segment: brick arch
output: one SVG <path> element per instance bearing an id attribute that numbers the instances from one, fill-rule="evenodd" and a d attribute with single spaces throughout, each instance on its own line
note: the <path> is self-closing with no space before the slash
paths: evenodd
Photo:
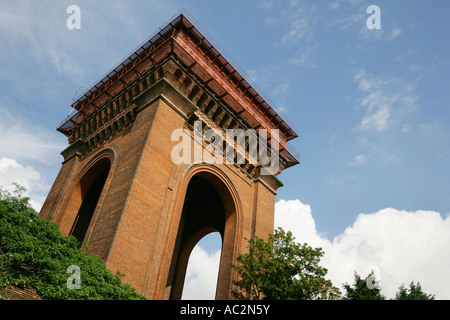
<path id="1" fill-rule="evenodd" d="M 118 157 L 118 153 L 114 148 L 109 148 L 101 151 L 94 156 L 83 168 L 74 183 L 62 211 L 64 214 L 60 216 L 57 221 L 60 226 L 61 233 L 66 236 L 73 235 L 80 241 L 89 241 L 91 233 L 107 190 L 110 184 Z"/>
<path id="2" fill-rule="evenodd" d="M 222 235 L 222 247 L 216 295 L 216 299 L 229 299 L 230 295 L 233 277 L 233 271 L 229 264 L 234 262 L 238 251 L 242 230 L 241 231 L 242 208 L 238 193 L 231 179 L 217 166 L 205 164 L 195 164 L 188 167 L 180 184 L 177 194 L 167 244 L 165 252 L 171 256 L 172 260 L 165 285 L 167 298 L 174 299 L 181 299 L 187 265 L 191 251 L 199 240 L 209 233 L 217 231 Z M 207 196 L 212 200 L 212 206 L 205 209 L 212 214 L 202 213 L 190 214 L 187 206 L 190 197 L 201 189 L 201 187 L 205 197 L 204 202 Z M 170 292 L 167 292 L 168 287 Z"/>

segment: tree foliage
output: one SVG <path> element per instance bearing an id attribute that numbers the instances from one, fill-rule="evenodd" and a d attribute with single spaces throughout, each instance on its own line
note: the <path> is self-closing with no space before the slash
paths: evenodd
<path id="1" fill-rule="evenodd" d="M 379 285 L 379 281 L 377 281 L 373 272 L 368 275 L 364 280 L 355 272 L 353 287 L 346 283 L 343 285 L 346 292 L 342 298 L 346 300 L 386 300 L 385 296 L 381 294 L 381 289 Z M 408 290 L 404 285 L 400 286 L 399 290 L 393 300 L 435 300 L 434 295 L 424 293 L 420 284 L 414 285 L 414 282 L 411 282 Z"/>
<path id="2" fill-rule="evenodd" d="M 98 300 L 133 299 L 145 299 L 136 293 L 130 285 L 122 283 L 120 274 L 115 275 L 108 270 L 104 262 L 98 257 L 79 248 L 79 244 L 73 236 L 64 237 L 60 234 L 57 224 L 41 219 L 38 214 L 29 204 L 29 198 L 22 196 L 24 189 L 16 184 L 16 190 L 12 193 L 0 188 L 0 288 L 9 285 L 20 287 L 32 286 L 45 299 L 94 299 Z M 71 274 L 67 273 L 67 268 L 72 265 L 79 266 L 81 273 L 81 285 L 79 289 L 70 289 L 66 283 Z"/>
<path id="3" fill-rule="evenodd" d="M 261 299 L 278 300 L 337 299 L 340 294 L 339 290 L 332 285 L 331 281 L 325 279 L 327 269 L 318 265 L 323 254 L 321 247 L 314 249 L 306 244 L 295 243 L 292 233 L 279 228 L 266 241 L 258 237 L 252 237 L 249 241 L 248 253 L 238 255 L 236 264 L 232 264 L 233 269 L 239 274 L 239 280 L 233 282 L 237 288 L 231 292 L 236 299 L 248 299 L 257 300 Z"/>
<path id="4" fill-rule="evenodd" d="M 399 290 L 396 295 L 395 299 L 398 300 L 434 300 L 435 296 L 431 294 L 427 294 L 423 291 L 419 281 L 416 286 L 414 283 L 415 282 L 411 282 L 408 290 L 403 284 L 399 289 Z"/>
<path id="5" fill-rule="evenodd" d="M 355 271 L 354 276 L 354 282 L 353 287 L 346 283 L 343 286 L 346 292 L 343 298 L 345 300 L 385 300 L 385 297 L 381 293 L 381 289 L 377 281 L 373 272 L 372 272 L 363 280 Z"/>

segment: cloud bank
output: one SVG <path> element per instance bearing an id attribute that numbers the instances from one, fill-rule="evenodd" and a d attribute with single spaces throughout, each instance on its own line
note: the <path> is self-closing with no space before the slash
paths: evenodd
<path id="1" fill-rule="evenodd" d="M 445 218 L 438 212 L 421 210 L 409 211 L 386 208 L 376 212 L 358 215 L 353 224 L 331 241 L 319 233 L 316 227 L 311 207 L 298 200 L 279 200 L 275 206 L 275 228 L 279 227 L 291 231 L 299 243 L 307 243 L 313 247 L 322 247 L 325 253 L 320 264 L 328 269 L 327 278 L 344 293 L 342 284 L 347 283 L 353 285 L 355 271 L 364 278 L 373 270 L 382 289 L 382 294 L 389 299 L 393 298 L 402 284 L 408 287 L 411 281 L 419 282 L 426 294 L 435 294 L 437 299 L 450 299 L 450 293 L 448 289 L 450 264 L 450 219 L 448 213 Z M 220 259 L 220 250 L 207 252 L 197 245 L 191 255 L 188 268 L 183 299 L 214 299 L 218 267 Z"/>
<path id="2" fill-rule="evenodd" d="M 24 166 L 16 161 L 17 160 L 4 157 L 0 157 L 0 186 L 9 191 L 13 191 L 15 188 L 13 184 L 14 182 L 27 189 L 26 196 L 30 197 L 30 204 L 35 210 L 39 211 L 45 199 L 44 195 L 48 187 L 42 184 L 40 173 L 33 167 L 29 165 Z"/>
<path id="3" fill-rule="evenodd" d="M 186 278 L 183 292 L 182 299 L 205 300 L 210 300 L 215 298 L 215 294 L 217 282 L 220 259 L 221 250 L 219 250 L 208 252 L 198 245 L 194 247 L 194 248 L 189 259 L 188 267 L 186 273 Z"/>
<path id="4" fill-rule="evenodd" d="M 358 215 L 353 224 L 331 241 L 317 232 L 310 206 L 304 204 L 298 200 L 281 200 L 276 203 L 275 210 L 275 227 L 281 227 L 292 232 L 298 242 L 307 243 L 314 247 L 323 247 L 325 254 L 320 263 L 328 269 L 328 277 L 337 287 L 345 283 L 353 284 L 353 276 L 355 271 L 364 277 L 373 269 L 379 281 L 383 293 L 387 298 L 394 298 L 399 287 L 403 284 L 408 285 L 411 281 L 420 282 L 424 291 L 429 294 L 435 294 L 437 299 L 449 299 L 450 295 L 447 284 L 450 283 L 450 276 L 447 272 L 450 268 L 450 220 L 448 214 L 444 219 L 439 212 L 421 210 L 413 211 L 407 211 L 388 208 L 372 213 Z"/>
<path id="5" fill-rule="evenodd" d="M 363 131 L 372 131 L 379 132 L 385 130 L 394 124 L 401 123 L 405 116 L 418 109 L 418 98 L 415 93 L 415 85 L 402 79 L 391 77 L 375 77 L 367 73 L 364 69 L 360 69 L 354 74 L 353 79 L 357 84 L 359 89 L 363 94 L 360 104 L 363 109 L 366 113 L 358 128 Z"/>
<path id="6" fill-rule="evenodd" d="M 19 117 L 15 117 L 4 108 L 6 107 L 0 106 L 0 186 L 11 191 L 14 189 L 13 182 L 17 183 L 27 189 L 25 195 L 31 198 L 30 203 L 35 210 L 39 211 L 51 186 L 53 170 L 57 170 L 62 158 L 60 158 L 60 151 L 64 149 L 63 139 L 53 134 L 43 126 L 37 125 L 28 120 L 23 120 Z"/>

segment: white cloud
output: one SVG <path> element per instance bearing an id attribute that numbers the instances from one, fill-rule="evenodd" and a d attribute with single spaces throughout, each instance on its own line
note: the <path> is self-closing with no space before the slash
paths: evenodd
<path id="1" fill-rule="evenodd" d="M 36 169 L 29 165 L 25 166 L 19 163 L 15 159 L 11 159 L 3 156 L 0 160 L 0 186 L 5 189 L 12 191 L 14 190 L 13 182 L 14 182 L 28 189 L 25 195 L 31 197 L 30 202 L 33 208 L 39 211 L 45 199 L 40 193 L 44 190 L 48 190 L 46 186 L 42 185 L 40 173 Z"/>
<path id="2" fill-rule="evenodd" d="M 287 231 L 290 230 L 293 234 L 297 242 L 306 243 L 314 247 L 325 247 L 329 245 L 329 241 L 319 235 L 317 231 L 314 219 L 311 214 L 311 206 L 304 204 L 299 200 L 292 200 L 288 201 L 284 200 L 279 200 L 275 206 L 275 222 L 274 220 L 275 229 L 280 227 Z"/>
<path id="3" fill-rule="evenodd" d="M 31 53 L 30 56 L 40 62 L 48 62 L 47 68 L 54 67 L 60 72 L 74 73 L 79 71 L 74 64 L 77 50 L 73 50 L 74 47 L 78 47 L 74 42 L 75 37 L 68 37 L 66 31 L 65 20 L 68 16 L 65 9 L 62 4 L 50 6 L 31 1 L 18 1 L 20 2 L 1 3 L 0 8 L 2 13 L 0 16 L 0 28 L 9 31 L 2 34 L 1 38 L 6 37 L 11 48 L 25 48 Z M 73 46 L 69 45 L 71 41 Z"/>
<path id="4" fill-rule="evenodd" d="M 59 153 L 63 150 L 64 146 L 62 142 L 63 136 L 52 134 L 47 130 L 30 123 L 26 123 L 5 111 L 0 108 L 0 145 L 1 155 L 22 161 L 30 160 L 48 164 L 54 161 L 56 155 L 60 157 Z"/>
<path id="5" fill-rule="evenodd" d="M 281 11 L 281 13 L 269 18 L 265 18 L 265 23 L 270 26 L 274 27 L 279 24 L 283 25 L 283 34 L 280 41 L 274 45 L 278 48 L 281 46 L 292 49 L 287 51 L 292 56 L 286 60 L 288 64 L 297 67 L 315 68 L 317 66 L 313 58 L 316 45 L 314 38 L 314 29 L 320 18 L 316 12 L 318 6 L 314 5 L 308 7 L 304 5 L 299 5 L 299 1 L 290 1 L 288 7 Z"/>
<path id="6" fill-rule="evenodd" d="M 67 7 L 74 3 L 70 1 L 43 1 L 21 0 L 23 1 L 0 2 L 0 39 L 8 44 L 2 54 L 13 57 L 19 52 L 26 50 L 32 60 L 34 70 L 42 67 L 44 73 L 56 71 L 59 75 L 64 76 L 78 84 L 84 82 L 89 77 L 93 83 L 92 76 L 98 77 L 98 72 L 105 73 L 110 66 L 116 64 L 118 59 L 124 58 L 131 50 L 122 51 L 131 44 L 132 48 L 146 39 L 149 35 L 146 31 L 146 26 L 140 25 L 136 22 L 140 16 L 146 14 L 146 21 L 155 21 L 154 17 L 166 14 L 168 18 L 176 9 L 172 3 L 157 1 L 145 1 L 145 5 L 153 10 L 138 10 L 139 6 L 126 4 L 122 1 L 112 0 L 107 3 L 81 0 L 76 3 L 81 8 L 81 30 L 69 30 L 66 26 L 66 21 L 70 15 L 66 11 Z"/>
<path id="7" fill-rule="evenodd" d="M 404 211 L 391 208 L 387 208 L 370 214 L 360 214 L 356 219 L 353 225 L 349 227 L 341 234 L 330 241 L 319 234 L 316 229 L 311 213 L 311 208 L 297 200 L 286 201 L 281 199 L 275 206 L 275 226 L 292 231 L 298 242 L 305 242 L 314 247 L 323 247 L 325 254 L 320 264 L 328 269 L 328 277 L 337 287 L 345 283 L 353 284 L 353 278 L 355 270 L 364 278 L 374 266 L 379 273 L 379 277 L 382 293 L 389 298 L 394 298 L 399 287 L 403 284 L 408 285 L 411 281 L 420 282 L 424 291 L 430 294 L 436 294 L 437 299 L 450 299 L 447 285 L 450 281 L 448 271 L 450 267 L 450 250 L 448 246 L 450 242 L 450 219 L 448 215 L 444 218 L 437 212 L 420 210 L 416 211 Z"/>
<path id="8" fill-rule="evenodd" d="M 391 40 L 401 35 L 402 34 L 402 30 L 399 28 L 395 28 L 391 31 L 389 39 Z"/>
<path id="9" fill-rule="evenodd" d="M 24 166 L 18 163 L 16 160 L 4 157 L 0 158 L 0 185 L 8 187 L 10 185 L 14 182 L 16 182 L 21 185 L 28 189 L 29 189 L 32 184 L 40 180 L 40 174 L 33 167 L 29 166 Z"/>
<path id="10" fill-rule="evenodd" d="M 355 157 L 353 160 L 353 165 L 363 165 L 366 161 L 366 156 L 362 154 L 360 154 L 356 156 Z"/>
<path id="11" fill-rule="evenodd" d="M 285 15 L 284 19 L 289 23 L 289 28 L 288 32 L 284 35 L 282 39 L 282 43 L 287 46 L 292 46 L 303 40 L 311 41 L 313 37 L 314 9 L 307 9 L 302 7 L 298 7 L 295 11 L 288 11 Z"/>
<path id="12" fill-rule="evenodd" d="M 221 250 L 210 252 L 205 251 L 201 246 L 198 245 L 194 247 L 190 256 L 186 273 L 186 278 L 183 292 L 182 299 L 193 300 L 210 300 L 215 298 L 215 294 L 217 282 L 220 259 L 221 254 Z"/>
<path id="13" fill-rule="evenodd" d="M 381 41 L 390 41 L 400 36 L 403 32 L 401 28 L 393 27 L 391 22 L 387 23 L 382 22 L 382 26 L 381 29 L 369 29 L 367 26 L 367 19 L 371 16 L 366 12 L 368 5 L 360 5 L 362 1 L 357 0 L 350 3 L 353 6 L 358 5 L 359 8 L 353 8 L 350 10 L 344 10 L 336 11 L 335 16 L 326 23 L 326 29 L 333 28 L 339 28 L 339 29 L 354 33 L 360 41 L 358 41 L 357 48 L 362 48 L 364 44 Z M 335 10 L 339 8 L 341 3 L 331 3 L 329 6 L 330 9 Z M 390 32 L 386 30 L 391 28 Z"/>
<path id="14" fill-rule="evenodd" d="M 399 123 L 409 114 L 418 108 L 418 99 L 415 93 L 415 85 L 402 79 L 387 76 L 383 77 L 377 77 L 367 74 L 365 70 L 361 69 L 354 74 L 353 79 L 357 84 L 359 89 L 363 94 L 360 100 L 360 105 L 366 111 L 358 129 L 365 131 L 383 131 L 389 128 L 391 124 Z"/>
<path id="15" fill-rule="evenodd" d="M 390 41 L 398 37 L 402 34 L 402 29 L 397 27 L 392 29 L 390 32 L 385 32 L 385 28 L 384 27 L 380 29 L 368 29 L 364 22 L 364 25 L 360 28 L 358 36 L 359 36 L 359 39 L 366 41 Z"/>
<path id="16" fill-rule="evenodd" d="M 364 13 L 353 13 L 352 15 L 346 16 L 342 18 L 335 18 L 329 22 L 328 28 L 329 27 L 337 27 L 343 30 L 346 30 L 355 28 L 359 26 L 364 25 L 364 20 L 365 16 Z"/>
<path id="17" fill-rule="evenodd" d="M 365 116 L 361 123 L 361 130 L 371 130 L 373 129 L 377 131 L 381 131 L 387 128 L 388 122 L 390 115 L 389 106 L 384 104 L 380 104 L 376 111 Z M 368 100 L 372 100 L 367 103 L 377 103 L 384 98 L 380 96 L 380 93 L 375 93 L 368 96 L 363 103 L 364 106 Z"/>
<path id="18" fill-rule="evenodd" d="M 354 146 L 356 150 L 357 154 L 365 154 L 365 163 L 370 159 L 376 159 L 378 164 L 391 164 L 398 165 L 403 162 L 398 149 L 392 148 L 390 142 L 399 133 L 404 135 L 409 133 L 413 127 L 414 116 L 420 106 L 419 99 L 416 93 L 416 85 L 413 81 L 388 75 L 376 76 L 367 72 L 363 68 L 353 73 L 353 80 L 356 85 L 360 95 L 355 99 L 356 103 L 355 107 L 360 117 L 353 130 L 359 137 L 358 143 Z M 352 164 L 363 164 L 359 161 L 363 159 L 354 158 Z M 369 135 L 370 141 L 366 136 L 361 141 L 361 135 Z M 389 136 L 389 140 L 385 139 Z"/>
<path id="19" fill-rule="evenodd" d="M 450 250 L 447 245 L 450 241 L 450 218 L 448 214 L 444 219 L 438 212 L 421 210 L 407 211 L 388 208 L 369 214 L 361 214 L 357 216 L 354 223 L 331 241 L 318 232 L 310 206 L 298 200 L 279 200 L 275 206 L 275 228 L 280 227 L 293 233 L 296 242 L 305 243 L 315 248 L 320 247 L 325 253 L 320 264 L 328 269 L 327 279 L 331 280 L 335 286 L 340 287 L 343 294 L 342 284 L 346 283 L 353 284 L 355 271 L 364 278 L 374 269 L 384 295 L 389 299 L 393 298 L 402 284 L 409 285 L 410 281 L 420 282 L 424 291 L 429 294 L 435 294 L 437 299 L 450 299 L 447 285 L 450 280 L 448 272 L 450 265 Z M 197 244 L 191 255 L 187 271 L 183 299 L 214 299 L 217 280 L 217 273 L 220 260 L 220 250 L 208 252 Z"/>
<path id="20" fill-rule="evenodd" d="M 60 153 L 65 147 L 65 137 L 55 132 L 51 133 L 46 129 L 34 124 L 30 121 L 24 121 L 19 118 L 13 116 L 0 108 L 0 182 L 0 186 L 4 188 L 13 188 L 12 183 L 15 182 L 24 187 L 29 191 L 25 194 L 31 198 L 30 202 L 34 209 L 39 211 L 50 188 L 50 183 L 52 183 L 52 177 L 62 160 Z"/>
<path id="21" fill-rule="evenodd" d="M 310 31 L 310 27 L 308 22 L 306 18 L 304 17 L 297 17 L 291 21 L 290 26 L 289 32 L 285 35 L 283 37 L 283 43 L 285 44 L 289 44 L 299 42 L 303 38 L 308 35 Z"/>
<path id="22" fill-rule="evenodd" d="M 379 29 L 368 29 L 365 22 L 359 26 L 358 38 L 361 40 L 368 42 L 378 41 L 382 41 L 384 39 L 384 35 L 385 33 L 383 28 Z"/>

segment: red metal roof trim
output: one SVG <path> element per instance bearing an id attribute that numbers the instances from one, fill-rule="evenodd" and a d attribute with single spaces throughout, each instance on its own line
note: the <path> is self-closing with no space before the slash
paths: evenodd
<path id="1" fill-rule="evenodd" d="M 143 73 L 172 51 L 187 64 L 189 69 L 195 73 L 231 107 L 253 127 L 269 122 L 281 130 L 285 140 L 291 140 L 299 135 L 285 121 L 245 79 L 193 24 L 182 14 L 180 14 L 143 44 L 92 87 L 79 97 L 72 105 L 78 112 L 74 115 L 70 115 L 57 129 L 65 133 L 82 121 L 99 107 L 110 100 L 118 93 L 123 90 Z M 210 64 L 216 66 L 216 73 L 224 75 L 217 80 L 207 71 L 208 65 L 203 66 L 190 56 L 195 52 L 191 49 L 198 51 Z M 239 91 L 240 96 L 227 94 L 223 86 L 227 83 L 231 84 L 233 88 Z M 240 97 L 244 97 L 254 107 L 242 109 L 244 104 Z M 183 43 L 187 45 L 186 40 L 191 44 L 183 48 Z M 255 114 L 254 110 L 259 110 Z"/>

